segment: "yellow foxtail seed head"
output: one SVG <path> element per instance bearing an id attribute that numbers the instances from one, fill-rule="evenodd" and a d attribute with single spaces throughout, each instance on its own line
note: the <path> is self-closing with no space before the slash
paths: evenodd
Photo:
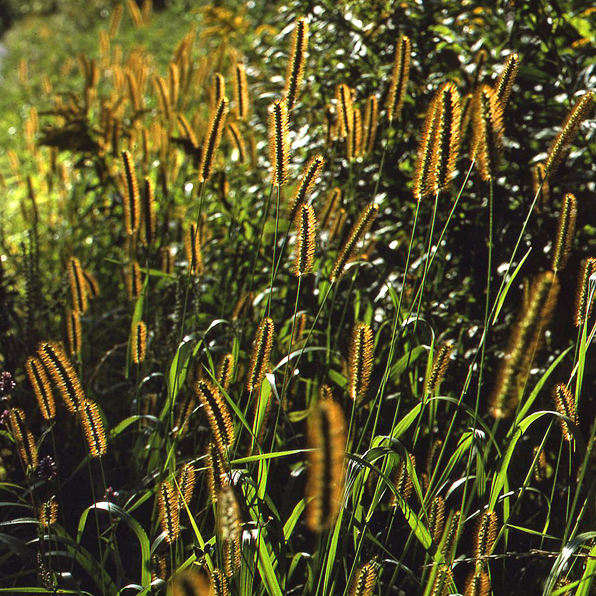
<path id="1" fill-rule="evenodd" d="M 248 86 L 245 66 L 239 62 L 235 67 L 235 97 L 237 113 L 240 120 L 247 120 L 250 108 L 249 101 Z"/>
<path id="2" fill-rule="evenodd" d="M 211 573 L 211 582 L 210 593 L 214 596 L 229 596 L 230 593 L 227 578 L 224 574 L 220 569 L 214 569 Z"/>
<path id="3" fill-rule="evenodd" d="M 134 300 L 140 296 L 142 288 L 142 281 L 141 270 L 139 264 L 136 260 L 133 260 L 125 267 L 124 272 L 125 283 L 129 300 Z"/>
<path id="4" fill-rule="evenodd" d="M 220 490 L 218 495 L 217 502 L 216 517 L 218 534 L 223 542 L 229 542 L 237 540 L 241 534 L 241 515 L 240 508 L 237 501 L 233 487 L 228 485 Z"/>
<path id="5" fill-rule="evenodd" d="M 96 458 L 103 456 L 107 450 L 107 443 L 104 425 L 96 403 L 90 400 L 85 400 L 79 409 L 79 413 L 91 457 Z"/>
<path id="6" fill-rule="evenodd" d="M 452 555 L 457 542 L 458 527 L 461 519 L 461 511 L 458 510 L 450 514 L 442 542 L 442 550 L 443 556 L 448 560 Z"/>
<path id="7" fill-rule="evenodd" d="M 10 423 L 10 428 L 22 461 L 24 468 L 32 470 L 38 467 L 38 452 L 36 443 L 32 434 L 27 427 L 25 414 L 23 410 L 19 408 L 10 408 L 8 411 L 8 419 Z"/>
<path id="8" fill-rule="evenodd" d="M 131 350 L 133 362 L 136 364 L 140 364 L 145 361 L 147 344 L 147 330 L 145 322 L 140 319 L 133 327 L 131 331 Z"/>
<path id="9" fill-rule="evenodd" d="M 555 247 L 552 262 L 552 270 L 555 272 L 561 271 L 565 268 L 574 238 L 576 224 L 577 208 L 577 201 L 573 194 L 569 193 L 565 195 L 559 218 Z"/>
<path id="10" fill-rule="evenodd" d="M 520 61 L 518 53 L 512 53 L 507 59 L 494 85 L 494 89 L 497 99 L 501 104 L 504 112 L 506 106 L 519 69 L 519 63 Z"/>
<path id="11" fill-rule="evenodd" d="M 140 219 L 140 193 L 134 166 L 131 155 L 128 151 L 122 151 L 122 155 L 126 185 L 124 197 L 125 225 L 127 235 L 132 235 L 136 233 L 139 227 Z"/>
<path id="12" fill-rule="evenodd" d="M 352 92 L 348 85 L 344 84 L 339 84 L 336 89 L 336 95 L 338 114 L 339 128 L 340 138 L 349 138 L 353 128 L 353 115 Z"/>
<path id="13" fill-rule="evenodd" d="M 215 73 L 213 83 L 213 106 L 215 107 L 219 102 L 222 98 L 226 96 L 225 91 L 225 80 L 224 76 L 220 73 Z"/>
<path id="14" fill-rule="evenodd" d="M 296 103 L 303 78 L 308 42 L 308 21 L 303 17 L 296 21 L 293 33 L 290 57 L 287 68 L 284 96 L 289 111 L 293 108 Z"/>
<path id="15" fill-rule="evenodd" d="M 83 276 L 85 281 L 86 289 L 89 298 L 93 299 L 100 295 L 100 288 L 98 283 L 96 279 L 90 271 L 83 269 Z"/>
<path id="16" fill-rule="evenodd" d="M 225 455 L 226 447 L 233 443 L 235 434 L 231 416 L 226 402 L 216 387 L 208 381 L 200 380 L 194 385 L 195 393 L 202 405 L 206 414 L 214 437 L 217 445 L 222 455 Z"/>
<path id="17" fill-rule="evenodd" d="M 553 392 L 553 396 L 555 403 L 557 412 L 571 419 L 574 424 L 578 423 L 574 396 L 567 386 L 563 383 L 555 386 Z M 561 420 L 560 423 L 564 439 L 568 442 L 573 442 L 573 436 L 566 421 Z"/>
<path id="18" fill-rule="evenodd" d="M 541 202 L 543 206 L 547 205 L 550 201 L 550 187 L 549 182 L 545 175 L 544 164 L 541 162 L 536 164 L 532 170 L 533 180 L 533 190 L 534 194 L 538 193 L 538 190 L 541 189 Z"/>
<path id="19" fill-rule="evenodd" d="M 45 527 L 49 527 L 57 522 L 58 510 L 58 504 L 53 495 L 49 500 L 42 503 L 39 509 L 38 515 L 39 521 L 41 526 Z"/>
<path id="20" fill-rule="evenodd" d="M 447 370 L 453 348 L 453 344 L 447 343 L 442 345 L 436 355 L 430 375 L 426 386 L 427 393 L 431 393 L 435 391 L 441 382 Z"/>
<path id="21" fill-rule="evenodd" d="M 591 280 L 596 273 L 596 259 L 591 257 L 584 260 L 581 266 L 576 294 L 574 323 L 576 327 L 582 326 L 590 315 L 593 305 L 593 292 L 594 284 Z"/>
<path id="22" fill-rule="evenodd" d="M 223 551 L 225 571 L 228 578 L 232 577 L 240 570 L 241 566 L 242 547 L 241 546 L 241 536 L 239 536 L 233 540 L 229 540 L 224 543 L 224 553 Z"/>
<path id="23" fill-rule="evenodd" d="M 226 353 L 221 359 L 217 371 L 217 381 L 226 392 L 229 387 L 231 381 L 234 374 L 235 362 L 234 355 L 231 353 Z"/>
<path id="24" fill-rule="evenodd" d="M 82 346 L 82 334 L 80 318 L 80 312 L 77 310 L 69 310 L 67 317 L 67 334 L 70 352 L 71 356 L 76 357 L 80 354 Z"/>
<path id="25" fill-rule="evenodd" d="M 43 418 L 47 420 L 53 420 L 56 414 L 55 407 L 55 402 L 48 376 L 42 362 L 38 357 L 33 356 L 28 358 L 25 366 L 28 378 L 33 388 Z"/>
<path id="26" fill-rule="evenodd" d="M 474 541 L 474 557 L 479 560 L 490 555 L 493 548 L 497 533 L 497 515 L 495 511 L 484 511 L 481 515 L 477 524 Z"/>
<path id="27" fill-rule="evenodd" d="M 148 177 L 145 177 L 143 185 L 141 218 L 142 220 L 142 241 L 145 246 L 151 246 L 155 240 L 156 236 L 155 203 L 155 197 L 153 185 L 151 181 Z"/>
<path id="28" fill-rule="evenodd" d="M 332 269 L 330 276 L 330 281 L 333 282 L 341 276 L 348 261 L 353 257 L 359 242 L 364 238 L 371 226 L 378 213 L 379 207 L 376 203 L 370 203 L 365 208 L 352 228 L 347 238 L 340 251 Z"/>
<path id="29" fill-rule="evenodd" d="M 378 124 L 378 98 L 374 95 L 372 95 L 367 98 L 364 119 L 364 128 L 362 146 L 363 153 L 371 153 L 374 147 L 374 146 Z"/>
<path id="30" fill-rule="evenodd" d="M 269 362 L 273 345 L 275 329 L 273 321 L 269 318 L 265 318 L 260 324 L 255 337 L 249 371 L 247 376 L 246 387 L 249 392 L 257 391 L 260 387 L 269 366 Z"/>
<path id="31" fill-rule="evenodd" d="M 569 112 L 564 121 L 560 131 L 552 143 L 548 151 L 547 157 L 544 163 L 544 172 L 546 178 L 551 178 L 554 174 L 562 161 L 569 147 L 575 139 L 582 123 L 588 116 L 592 110 L 594 104 L 595 92 L 590 90 L 580 98 Z"/>
<path id="32" fill-rule="evenodd" d="M 349 596 L 372 596 L 376 584 L 379 567 L 377 561 L 373 559 L 359 567 L 354 576 L 351 585 Z"/>
<path id="33" fill-rule="evenodd" d="M 158 508 L 161 527 L 164 534 L 166 542 L 170 544 L 176 541 L 180 533 L 179 520 L 179 511 L 177 494 L 175 489 L 170 482 L 165 481 L 160 484 L 157 495 L 158 501 Z"/>
<path id="34" fill-rule="evenodd" d="M 161 268 L 162 272 L 166 273 L 171 275 L 174 270 L 174 256 L 171 251 L 169 247 L 163 247 L 160 249 L 161 259 Z"/>
<path id="35" fill-rule="evenodd" d="M 408 471 L 407 466 L 405 461 L 401 461 L 399 465 L 394 469 L 392 477 L 392 482 L 398 494 L 400 495 L 404 502 L 407 502 L 411 496 L 413 488 L 413 483 Z M 415 470 L 416 466 L 416 460 L 414 454 L 408 454 L 412 469 Z M 393 492 L 390 499 L 390 505 L 395 508 L 398 504 L 397 499 Z"/>
<path id="36" fill-rule="evenodd" d="M 360 401 L 365 398 L 368 388 L 372 371 L 373 349 L 373 333 L 371 328 L 367 324 L 359 323 L 353 329 L 350 345 L 349 356 L 349 394 L 352 400 L 356 401 Z"/>
<path id="37" fill-rule="evenodd" d="M 335 187 L 329 195 L 326 203 L 320 217 L 320 227 L 323 231 L 328 228 L 330 223 L 336 214 L 336 212 L 341 202 L 342 191 L 339 187 Z"/>
<path id="38" fill-rule="evenodd" d="M 445 501 L 443 497 L 439 495 L 437 495 L 430 504 L 428 515 L 429 530 L 434 543 L 438 545 L 441 539 L 444 527 L 445 505 Z"/>
<path id="39" fill-rule="evenodd" d="M 186 463 L 181 469 L 178 474 L 177 481 L 180 490 L 178 507 L 183 508 L 184 503 L 189 504 L 192 498 L 196 482 L 196 471 L 194 465 L 191 463 Z"/>
<path id="40" fill-rule="evenodd" d="M 437 121 L 435 126 L 429 176 L 429 188 L 433 194 L 449 190 L 459 153 L 460 143 L 461 117 L 461 107 L 460 96 L 454 83 L 447 83 L 439 89 L 436 100 L 436 115 Z"/>
<path id="41" fill-rule="evenodd" d="M 203 143 L 199 168 L 199 174 L 198 179 L 200 184 L 206 182 L 212 173 L 214 160 L 220 143 L 222 134 L 225 126 L 225 122 L 228 111 L 229 100 L 225 97 L 221 97 L 214 110 L 211 116 L 209 127 L 209 131 Z"/>
<path id="42" fill-rule="evenodd" d="M 431 100 L 426 114 L 421 137 L 417 153 L 417 159 L 414 174 L 414 181 L 413 194 L 415 199 L 419 201 L 433 193 L 433 190 L 430 184 L 431 167 L 436 127 L 440 119 L 440 114 L 437 116 L 436 112 L 437 108 L 437 96 L 435 95 Z"/>
<path id="43" fill-rule="evenodd" d="M 470 572 L 466 581 L 464 592 L 464 596 L 489 596 L 491 593 L 491 584 L 490 579 L 486 571 L 477 569 L 470 570 Z"/>
<path id="44" fill-rule="evenodd" d="M 556 303 L 560 285 L 557 277 L 553 272 L 547 271 L 537 277 L 530 290 L 530 298 L 512 332 L 506 355 L 503 359 L 497 375 L 497 382 L 490 400 L 490 413 L 496 418 L 502 418 L 511 415 L 517 405 L 520 393 L 525 385 L 526 378 L 530 371 L 533 359 L 540 349 L 544 334 L 552 316 Z"/>
<path id="45" fill-rule="evenodd" d="M 312 191 L 325 163 L 324 158 L 320 155 L 316 155 L 308 161 L 308 162 L 302 173 L 300 181 L 288 208 L 288 220 L 294 221 L 299 208 L 302 204 L 306 202 L 307 197 Z"/>
<path id="46" fill-rule="evenodd" d="M 480 173 L 483 180 L 488 181 L 494 177 L 501 160 L 503 149 L 503 107 L 492 88 L 484 84 L 476 92 L 473 100 L 472 113 L 473 138 L 472 143 L 472 157 L 478 161 Z"/>
<path id="47" fill-rule="evenodd" d="M 190 225 L 185 238 L 185 248 L 187 260 L 190 272 L 193 275 L 198 276 L 202 275 L 204 270 L 203 265 L 202 253 L 200 243 L 200 239 L 199 230 L 196 224 L 192 223 Z"/>
<path id="48" fill-rule="evenodd" d="M 87 287 L 80 262 L 76 257 L 72 257 L 69 262 L 68 271 L 71 293 L 73 306 L 73 310 L 85 313 L 88 307 Z"/>
<path id="49" fill-rule="evenodd" d="M 409 37 L 405 36 L 401 36 L 397 40 L 392 74 L 390 86 L 387 98 L 387 116 L 390 122 L 399 117 L 403 106 L 409 77 L 411 53 L 411 45 Z"/>
<path id="50" fill-rule="evenodd" d="M 57 342 L 47 341 L 40 344 L 38 348 L 38 355 L 46 371 L 50 374 L 60 393 L 68 410 L 74 414 L 81 406 L 85 397 L 80 381 L 76 372 L 70 361 L 64 352 L 63 348 Z"/>
<path id="51" fill-rule="evenodd" d="M 219 449 L 215 443 L 210 442 L 207 449 L 207 483 L 211 499 L 214 504 L 217 503 L 218 496 L 221 491 L 229 485 L 229 474 L 224 460 Z"/>
<path id="52" fill-rule="evenodd" d="M 275 100 L 269 107 L 269 148 L 270 154 L 272 182 L 273 186 L 281 186 L 286 184 L 288 178 L 289 154 L 290 149 L 289 136 L 289 129 L 288 110 L 285 101 L 279 100 Z"/>
<path id="53" fill-rule="evenodd" d="M 318 402 L 308 419 L 308 443 L 312 450 L 307 455 L 310 463 L 306 489 L 308 498 L 307 513 L 307 525 L 312 531 L 317 532 L 330 528 L 335 522 L 343 496 L 344 488 L 344 455 L 346 444 L 346 431 L 344 417 L 340 406 L 330 399 Z"/>
<path id="54" fill-rule="evenodd" d="M 295 219 L 295 224 L 297 232 L 297 236 L 295 248 L 295 260 L 293 272 L 295 276 L 299 277 L 303 275 L 309 274 L 312 270 L 314 260 L 317 222 L 314 210 L 312 206 L 307 204 L 302 204 L 297 213 Z"/>

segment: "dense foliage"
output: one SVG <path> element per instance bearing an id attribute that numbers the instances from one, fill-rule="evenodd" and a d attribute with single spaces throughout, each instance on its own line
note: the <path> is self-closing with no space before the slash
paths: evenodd
<path id="1" fill-rule="evenodd" d="M 103 594 L 314 594 L 387 595 L 590 594 L 596 567 L 594 369 L 590 349 L 596 326 L 590 306 L 596 284 L 596 222 L 591 214 L 596 172 L 594 109 L 596 29 L 590 3 L 381 2 L 193 3 L 92 1 L 39 6 L 7 34 L 0 105 L 2 209 L 0 275 L 0 397 L 3 403 L 0 433 L 0 591 Z"/>

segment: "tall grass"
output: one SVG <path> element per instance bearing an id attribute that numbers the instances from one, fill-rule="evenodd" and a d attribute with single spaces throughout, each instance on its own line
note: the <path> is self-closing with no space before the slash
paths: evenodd
<path id="1" fill-rule="evenodd" d="M 382 19 L 375 24 L 393 44 L 374 86 L 340 68 L 321 84 L 315 56 L 338 23 L 321 15 L 278 16 L 281 32 L 274 38 L 264 25 L 256 48 L 236 34 L 251 21 L 222 7 L 206 7 L 164 65 L 139 45 L 125 53 L 117 41 L 121 18 L 137 29 L 152 27 L 152 2 L 126 2 L 100 34 L 97 52 L 81 53 L 78 94 L 49 87 L 26 117 L 31 165 L 21 164 L 15 155 L 5 183 L 27 226 L 27 248 L 3 238 L 4 345 L 12 341 L 0 387 L 5 404 L 0 509 L 0 591 L 10 593 L 169 594 L 448 595 L 590 593 L 594 572 L 594 424 L 590 349 L 596 327 L 592 311 L 594 258 L 575 236 L 589 234 L 584 181 L 575 185 L 565 163 L 595 150 L 585 124 L 593 114 L 594 92 L 581 92 L 558 114 L 540 113 L 545 126 L 561 126 L 531 141 L 538 148 L 525 164 L 511 162 L 518 136 L 507 128 L 511 113 L 528 107 L 517 94 L 533 70 L 522 54 L 496 61 L 482 74 L 436 72 L 426 86 L 422 37 L 393 33 Z M 273 46 L 270 62 L 262 58 L 264 39 Z M 578 284 L 575 313 L 568 301 Z"/>

